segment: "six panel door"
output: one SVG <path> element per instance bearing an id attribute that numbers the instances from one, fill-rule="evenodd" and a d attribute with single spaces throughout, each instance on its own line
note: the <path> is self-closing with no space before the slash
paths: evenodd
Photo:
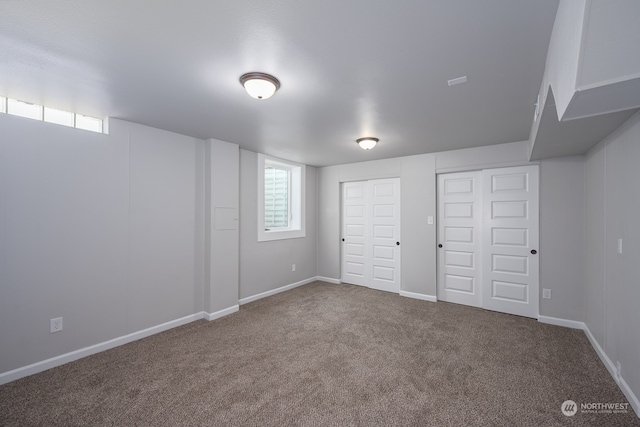
<path id="1" fill-rule="evenodd" d="M 361 285 L 380 290 L 398 293 L 400 289 L 401 277 L 400 264 L 400 182 L 398 178 L 343 183 L 342 191 L 343 195 L 342 248 L 342 282 Z"/>
<path id="2" fill-rule="evenodd" d="M 484 170 L 484 210 L 483 215 L 485 231 L 483 249 L 485 267 L 483 278 L 484 286 L 483 307 L 486 309 L 529 317 L 537 318 L 539 306 L 538 283 L 539 278 L 538 261 L 538 190 L 538 165 Z"/>
<path id="3" fill-rule="evenodd" d="M 437 264 L 438 268 L 437 295 L 439 300 L 479 307 L 482 303 L 481 296 L 481 264 L 478 259 L 481 242 L 482 210 L 482 171 L 467 172 L 438 175 L 438 237 Z"/>
<path id="4" fill-rule="evenodd" d="M 399 178 L 369 181 L 370 207 L 370 226 L 372 255 L 371 260 L 371 275 L 369 283 L 369 287 L 380 290 L 398 293 L 400 289 L 400 194 Z"/>
<path id="5" fill-rule="evenodd" d="M 342 250 L 342 282 L 365 286 L 367 285 L 367 266 L 370 249 L 366 247 L 368 238 L 366 229 L 367 225 L 368 206 L 367 201 L 366 187 L 366 182 L 349 182 L 343 184 L 343 206 L 342 237 L 343 241 Z"/>
<path id="6" fill-rule="evenodd" d="M 538 220 L 538 165 L 491 169 L 480 171 L 444 174 L 438 175 L 438 240 L 437 285 L 438 299 L 516 315 L 537 318 L 539 309 Z"/>

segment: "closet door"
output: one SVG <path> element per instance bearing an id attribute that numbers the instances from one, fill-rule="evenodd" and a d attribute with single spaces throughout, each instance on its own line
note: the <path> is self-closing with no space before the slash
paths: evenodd
<path id="1" fill-rule="evenodd" d="M 438 264 L 437 296 L 439 300 L 478 307 L 482 305 L 481 293 L 482 289 L 481 263 L 482 191 L 482 171 L 473 171 L 438 175 Z"/>
<path id="2" fill-rule="evenodd" d="M 483 307 L 486 309 L 529 317 L 537 318 L 539 307 L 539 255 L 537 254 L 539 233 L 538 178 L 538 165 L 518 167 L 483 170 L 484 224 L 484 278 Z"/>
<path id="3" fill-rule="evenodd" d="M 366 181 L 344 183 L 342 190 L 343 195 L 342 246 L 342 282 L 366 286 L 368 281 L 367 272 L 371 249 L 368 246 L 368 218 L 367 183 Z"/>
<path id="4" fill-rule="evenodd" d="M 537 318 L 539 309 L 538 222 L 538 165 L 517 167 L 488 169 L 482 171 L 455 173 L 438 175 L 438 232 L 437 291 L 439 300 L 480 307 L 491 310 L 523 316 Z"/>
<path id="5" fill-rule="evenodd" d="M 369 181 L 370 219 L 370 242 L 369 246 L 371 250 L 371 277 L 368 283 L 369 287 L 380 290 L 399 293 L 401 280 L 400 275 L 401 271 L 400 264 L 400 193 L 399 178 Z"/>
<path id="6" fill-rule="evenodd" d="M 400 265 L 400 180 L 396 178 L 343 183 L 342 190 L 342 282 L 365 286 L 375 289 L 399 293 L 401 280 Z"/>

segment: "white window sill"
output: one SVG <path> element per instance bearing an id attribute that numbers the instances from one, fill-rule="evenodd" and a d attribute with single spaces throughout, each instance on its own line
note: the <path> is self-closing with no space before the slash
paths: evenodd
<path id="1" fill-rule="evenodd" d="M 306 237 L 305 230 L 299 229 L 293 230 L 287 229 L 289 230 L 271 230 L 267 231 L 259 232 L 258 238 L 258 242 L 280 240 L 298 238 Z"/>

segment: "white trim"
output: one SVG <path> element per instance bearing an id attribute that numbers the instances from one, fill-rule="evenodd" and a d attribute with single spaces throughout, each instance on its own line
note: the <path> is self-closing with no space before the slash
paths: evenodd
<path id="1" fill-rule="evenodd" d="M 552 317 L 539 315 L 537 320 L 542 323 L 565 327 L 574 329 L 578 329 L 585 330 L 586 326 L 583 322 L 576 321 L 559 318 Z"/>
<path id="2" fill-rule="evenodd" d="M 441 168 L 436 168 L 436 174 L 440 174 L 460 172 L 477 171 L 487 169 L 491 169 L 513 167 L 536 165 L 540 165 L 540 161 L 518 161 L 502 162 L 472 165 L 460 166 Z"/>
<path id="3" fill-rule="evenodd" d="M 416 299 L 421 300 L 433 302 L 437 302 L 437 297 L 432 295 L 423 294 L 410 292 L 401 290 L 399 293 L 400 296 Z"/>
<path id="4" fill-rule="evenodd" d="M 313 277 L 304 280 L 287 285 L 271 290 L 247 297 L 239 300 L 239 304 L 242 305 L 273 295 L 307 284 L 318 280 L 317 277 Z"/>
<path id="5" fill-rule="evenodd" d="M 326 282 L 334 284 L 340 284 L 343 282 L 339 279 L 332 278 L 321 276 L 316 276 L 314 280 Z"/>
<path id="6" fill-rule="evenodd" d="M 614 364 L 602 348 L 590 331 L 588 327 L 584 324 L 584 331 L 591 344 L 607 369 L 627 399 L 630 403 L 636 414 L 640 419 L 640 401 L 626 382 L 622 376 L 618 376 L 616 368 Z"/>
<path id="7" fill-rule="evenodd" d="M 265 155 L 257 152 L 257 242 L 262 242 L 306 237 L 306 165 Z M 264 169 L 267 164 L 276 165 L 290 170 L 290 204 L 289 209 L 290 217 L 289 228 L 277 229 L 266 231 L 264 222 L 265 216 L 264 207 L 264 193 L 265 189 L 264 178 Z"/>
<path id="8" fill-rule="evenodd" d="M 600 359 L 631 405 L 637 416 L 640 418 L 640 401 L 626 382 L 623 377 L 619 376 L 615 365 L 611 360 L 592 334 L 587 326 L 584 322 L 570 320 L 559 318 L 544 316 L 538 316 L 539 322 L 553 325 L 583 330 Z"/>
<path id="9" fill-rule="evenodd" d="M 229 315 L 239 311 L 239 305 L 237 304 L 235 305 L 227 308 L 213 313 L 208 313 L 204 312 L 203 315 L 204 319 L 210 321 Z"/>
<path id="10" fill-rule="evenodd" d="M 0 385 L 59 366 L 107 350 L 141 339 L 203 318 L 205 313 L 201 312 L 177 319 L 123 336 L 51 358 L 9 371 L 0 374 Z"/>

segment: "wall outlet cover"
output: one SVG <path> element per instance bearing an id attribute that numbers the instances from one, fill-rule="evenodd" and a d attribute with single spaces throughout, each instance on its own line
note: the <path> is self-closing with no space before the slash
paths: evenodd
<path id="1" fill-rule="evenodd" d="M 63 330 L 63 317 L 58 317 L 60 318 L 56 318 L 50 319 L 50 333 L 53 333 L 58 332 Z"/>

